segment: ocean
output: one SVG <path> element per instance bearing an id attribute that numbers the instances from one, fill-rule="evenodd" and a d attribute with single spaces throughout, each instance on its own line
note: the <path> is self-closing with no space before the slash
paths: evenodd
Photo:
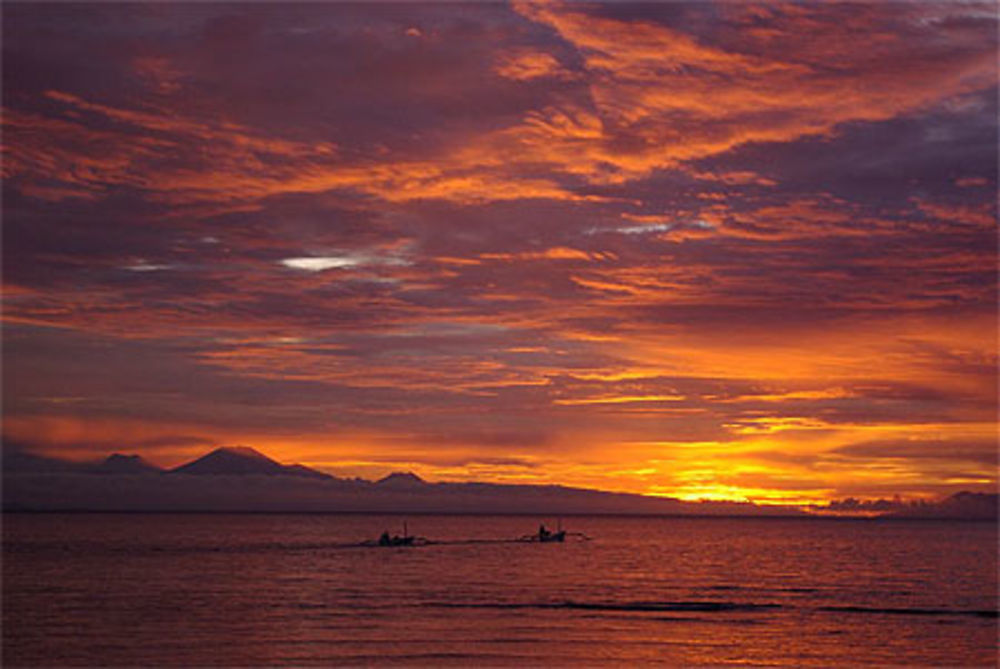
<path id="1" fill-rule="evenodd" d="M 822 667 L 877 665 L 997 666 L 997 528 L 994 523 L 852 519 L 789 519 L 567 516 L 560 521 L 571 534 L 564 543 L 499 542 L 537 531 L 540 522 L 555 528 L 558 518 L 521 516 L 410 516 L 271 514 L 14 514 L 3 516 L 3 666 L 312 666 L 316 665 L 521 666 L 728 665 Z M 386 531 L 400 533 L 405 520 L 411 533 L 442 543 L 413 547 L 356 547 Z"/>

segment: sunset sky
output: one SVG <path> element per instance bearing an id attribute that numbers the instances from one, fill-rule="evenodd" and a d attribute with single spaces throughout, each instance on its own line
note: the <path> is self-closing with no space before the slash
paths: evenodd
<path id="1" fill-rule="evenodd" d="M 993 491 L 997 480 L 997 4 L 955 1 L 946 3 L 342 4 L 5 4 L 3 8 L 3 427 L 5 447 L 83 460 L 126 451 L 172 467 L 220 445 L 244 445 L 341 476 L 374 477 L 409 469 L 430 480 L 554 483 L 682 497 L 804 502 L 846 497 L 933 497 L 961 490 Z"/>

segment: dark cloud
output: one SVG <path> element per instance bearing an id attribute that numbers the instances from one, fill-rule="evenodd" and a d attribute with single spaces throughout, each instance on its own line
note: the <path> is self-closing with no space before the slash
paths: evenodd
<path id="1" fill-rule="evenodd" d="M 846 457 L 864 459 L 943 460 L 959 462 L 963 461 L 996 466 L 998 457 L 996 441 L 957 440 L 953 441 L 926 439 L 914 440 L 876 440 L 845 445 L 834 449 L 830 452 Z"/>

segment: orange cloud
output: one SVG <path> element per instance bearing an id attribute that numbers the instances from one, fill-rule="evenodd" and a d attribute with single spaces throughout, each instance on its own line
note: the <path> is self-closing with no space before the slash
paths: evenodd
<path id="1" fill-rule="evenodd" d="M 556 404 L 565 405 L 619 404 L 625 404 L 651 402 L 670 402 L 683 401 L 686 397 L 678 395 L 642 395 L 640 396 L 619 396 L 595 397 L 568 399 L 556 399 L 552 401 Z"/>
<path id="2" fill-rule="evenodd" d="M 525 50 L 519 50 L 514 52 L 502 54 L 495 67 L 496 72 L 503 77 L 515 80 L 528 80 L 551 77 L 565 78 L 573 76 L 563 68 L 553 56 L 543 51 Z"/>
<path id="3" fill-rule="evenodd" d="M 921 201 L 917 205 L 919 210 L 933 220 L 970 226 L 992 229 L 996 227 L 997 223 L 996 204 L 987 202 L 978 205 L 937 203 Z"/>
<path id="4" fill-rule="evenodd" d="M 27 189 L 53 197 L 59 191 L 30 182 L 31 178 L 56 179 L 75 185 L 77 189 L 62 189 L 62 197 L 77 197 L 100 192 L 112 185 L 129 185 L 149 192 L 152 198 L 176 204 L 259 199 L 287 193 L 318 193 L 341 189 L 366 192 L 393 203 L 438 198 L 466 204 L 529 198 L 594 201 L 602 198 L 574 194 L 550 179 L 521 176 L 513 169 L 495 169 L 496 159 L 476 148 L 434 160 L 369 162 L 345 159 L 331 142 L 298 142 L 263 136 L 244 126 L 222 120 L 200 121 L 164 110 L 140 111 L 93 103 L 72 94 L 49 90 L 45 96 L 54 101 L 120 123 L 124 127 L 98 131 L 87 125 L 12 112 L 3 115 L 8 131 L 9 148 L 4 175 L 29 179 Z M 166 167 L 172 160 L 185 155 L 193 145 L 198 147 L 198 157 L 187 167 Z M 137 139 L 134 129 L 146 133 Z"/>
<path id="5" fill-rule="evenodd" d="M 494 253 L 480 254 L 480 258 L 484 260 L 500 260 L 504 261 L 521 260 L 597 260 L 607 258 L 605 254 L 585 252 L 577 249 L 565 247 L 553 247 L 543 251 L 533 252 L 524 252 L 515 254 L 505 253 Z"/>
<path id="6" fill-rule="evenodd" d="M 803 500 L 897 488 L 921 494 L 995 482 L 979 446 L 996 422 L 995 204 L 976 200 L 990 181 L 976 164 L 931 177 L 914 167 L 922 195 L 858 192 L 836 164 L 815 167 L 838 183 L 794 173 L 793 148 L 761 145 L 797 141 L 853 156 L 856 127 L 900 117 L 922 133 L 996 81 L 995 53 L 965 33 L 969 21 L 920 21 L 949 7 L 815 4 L 713 6 L 715 29 L 698 34 L 609 6 L 516 4 L 515 32 L 493 31 L 470 59 L 419 61 L 446 33 L 394 23 L 389 32 L 404 43 L 371 47 L 393 65 L 379 70 L 378 89 L 396 87 L 413 110 L 384 105 L 357 138 L 339 107 L 379 97 L 370 89 L 305 100 L 311 126 L 283 105 L 277 119 L 198 96 L 201 73 L 175 59 L 139 57 L 123 61 L 127 91 L 104 88 L 19 92 L 4 114 L 4 175 L 13 190 L 3 318 L 18 351 L 40 368 L 65 367 L 47 378 L 60 392 L 27 392 L 40 376 L 26 363 L 19 373 L 10 434 L 68 453 L 82 444 L 150 444 L 178 428 L 132 417 L 142 404 L 128 389 L 156 385 L 124 360 L 84 376 L 78 349 L 175 360 L 191 366 L 166 379 L 185 391 L 169 401 L 184 431 L 218 443 L 244 443 L 343 473 L 366 473 L 397 465 L 438 477 L 563 483 L 668 495 Z M 962 458 L 901 457 L 899 453 L 969 442 Z M 461 65 L 486 84 L 475 93 L 443 76 Z M 233 418 L 268 420 L 263 427 L 238 426 Z"/>
<path id="7" fill-rule="evenodd" d="M 709 44 L 659 23 L 591 16 L 582 6 L 515 4 L 524 17 L 553 29 L 582 55 L 582 68 L 573 75 L 587 84 L 589 102 L 552 102 L 527 113 L 520 122 L 474 136 L 460 146 L 421 160 L 401 160 L 391 156 L 348 156 L 330 142 L 304 142 L 272 137 L 224 119 L 197 120 L 171 109 L 125 109 L 92 102 L 69 92 L 47 91 L 48 100 L 121 126 L 97 132 L 88 123 L 33 119 L 33 124 L 48 124 L 45 136 L 33 134 L 23 113 L 4 114 L 12 149 L 7 161 L 7 175 L 57 178 L 75 186 L 61 195 L 74 198 L 116 184 L 127 184 L 179 204 L 217 199 L 252 200 L 285 193 L 316 193 L 339 189 L 360 191 L 393 203 L 435 198 L 465 204 L 528 198 L 587 200 L 553 176 L 524 176 L 540 165 L 591 184 L 617 184 L 641 178 L 658 169 L 683 167 L 689 161 L 716 155 L 750 142 L 787 142 L 808 135 L 833 133 L 844 122 L 886 120 L 993 84 L 997 67 L 991 52 L 980 51 L 904 60 L 905 44 L 895 35 L 880 28 L 878 12 L 870 9 L 853 18 L 850 29 L 827 36 L 820 34 L 791 61 L 765 37 L 740 44 L 743 50 Z M 554 57 L 544 51 L 520 49 L 500 54 L 498 72 L 507 78 L 530 79 L 563 73 Z M 134 66 L 170 90 L 178 76 L 163 59 L 140 59 Z M 694 176 L 730 183 L 773 186 L 773 180 L 747 172 L 711 173 L 692 169 Z M 203 158 L 186 167 L 166 167 L 184 144 L 198 139 Z M 797 35 L 809 20 L 808 12 L 775 20 L 782 34 Z M 862 45 L 875 44 L 885 60 L 872 64 Z M 837 47 L 836 67 L 825 66 L 822 54 Z M 99 144 L 105 149 L 97 153 L 86 148 Z M 44 194 L 41 184 L 26 186 Z M 958 43 L 961 36 L 943 36 Z M 50 187 L 49 197 L 61 196 Z"/>
<path id="8" fill-rule="evenodd" d="M 548 123 L 531 118 L 531 128 L 513 129 L 508 133 L 523 148 L 599 183 L 638 178 L 656 168 L 673 167 L 690 160 L 718 154 L 748 142 L 785 142 L 807 135 L 832 133 L 837 125 L 849 121 L 881 121 L 965 92 L 987 88 L 996 78 L 996 60 L 987 51 L 910 63 L 889 55 L 904 52 L 905 45 L 892 34 L 878 31 L 879 17 L 861 12 L 847 29 L 815 34 L 815 42 L 794 53 L 809 55 L 835 48 L 839 61 L 833 70 L 820 57 L 813 62 L 789 62 L 777 56 L 768 38 L 749 45 L 760 53 L 743 53 L 698 42 L 695 38 L 660 24 L 592 16 L 580 7 L 565 3 L 517 4 L 515 9 L 533 21 L 550 26 L 582 54 L 593 109 L 565 105 L 539 112 Z M 885 65 L 873 67 L 866 54 L 873 39 L 886 54 Z M 588 134 L 566 133 L 565 118 L 587 119 Z M 808 18 L 800 17 L 779 29 L 793 35 Z M 610 173 L 602 165 L 614 166 Z"/>

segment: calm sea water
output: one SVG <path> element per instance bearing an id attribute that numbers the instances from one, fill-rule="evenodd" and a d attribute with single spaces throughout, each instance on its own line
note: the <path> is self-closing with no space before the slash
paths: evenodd
<path id="1" fill-rule="evenodd" d="M 5 665 L 305 665 L 358 664 L 575 666 L 655 664 L 672 665 L 838 666 L 879 665 L 995 666 L 997 661 L 997 529 L 994 524 L 847 520 L 573 517 L 563 524 L 593 538 L 560 544 L 460 543 L 412 548 L 353 548 L 343 547 L 402 527 L 400 517 L 345 515 L 8 515 L 3 518 L 3 660 Z M 408 517 L 410 533 L 442 540 L 513 538 L 532 531 L 549 517 Z"/>

